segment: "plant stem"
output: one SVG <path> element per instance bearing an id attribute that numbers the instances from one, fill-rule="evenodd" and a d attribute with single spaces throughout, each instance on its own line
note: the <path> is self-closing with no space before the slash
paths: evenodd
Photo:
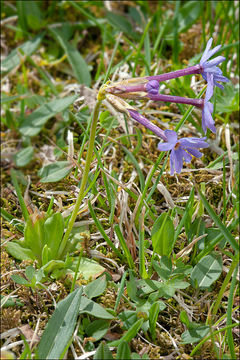
<path id="1" fill-rule="evenodd" d="M 176 78 L 187 75 L 199 74 L 203 71 L 202 67 L 198 64 L 198 65 L 193 66 L 183 69 L 167 73 L 161 74 L 162 75 L 157 75 L 146 77 L 148 80 L 156 80 L 160 82 L 160 81 L 164 81 Z"/>
<path id="2" fill-rule="evenodd" d="M 152 100 L 155 101 L 159 101 L 177 103 L 181 103 L 195 106 L 199 108 L 202 108 L 204 105 L 204 100 L 202 99 L 197 99 L 187 98 L 178 96 L 164 95 L 160 94 L 154 95 L 150 95 L 149 93 L 148 97 Z"/>
<path id="3" fill-rule="evenodd" d="M 70 219 L 65 233 L 59 249 L 58 255 L 60 256 L 61 254 L 64 250 L 68 240 L 70 234 L 72 229 L 80 207 L 82 200 L 84 196 L 84 192 L 87 182 L 91 163 L 94 146 L 97 122 L 100 108 L 101 101 L 99 99 L 96 103 L 93 113 L 91 121 L 91 126 L 90 133 L 89 142 L 86 160 L 85 166 L 82 177 L 81 184 L 76 202 Z"/>

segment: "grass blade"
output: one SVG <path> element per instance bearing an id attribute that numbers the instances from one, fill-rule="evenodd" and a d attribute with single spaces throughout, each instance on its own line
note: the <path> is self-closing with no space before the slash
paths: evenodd
<path id="1" fill-rule="evenodd" d="M 103 228 L 94 211 L 90 201 L 88 201 L 88 204 L 89 210 L 94 221 L 99 231 L 109 246 L 121 260 L 122 256 L 123 257 L 119 250 L 118 250 L 110 239 L 107 235 Z"/>
<path id="2" fill-rule="evenodd" d="M 121 232 L 119 225 L 115 225 L 114 229 L 116 233 L 120 243 L 123 251 L 127 259 L 127 261 L 129 265 L 130 269 L 134 269 L 135 267 L 134 262 L 131 255 L 126 243 Z"/>
<path id="3" fill-rule="evenodd" d="M 203 194 L 202 194 L 200 190 L 198 190 L 200 197 L 203 203 L 205 208 L 212 219 L 215 223 L 216 225 L 221 231 L 225 238 L 236 252 L 239 252 L 239 246 L 237 242 L 232 235 L 228 229 L 222 222 L 219 218 L 210 205 Z"/>

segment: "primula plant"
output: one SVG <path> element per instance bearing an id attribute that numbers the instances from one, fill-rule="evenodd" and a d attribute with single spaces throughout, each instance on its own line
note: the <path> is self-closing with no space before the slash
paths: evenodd
<path id="1" fill-rule="evenodd" d="M 2 356 L 23 359 L 109 359 L 206 358 L 236 358 L 237 330 L 237 271 L 239 248 L 236 232 L 239 215 L 236 112 L 238 108 L 237 85 L 238 55 L 234 52 L 237 46 L 235 10 L 239 7 L 233 2 L 147 2 L 91 2 L 65 1 L 46 3 L 30 1 L 4 2 L 1 23 L 4 29 L 2 73 L 3 163 L 7 185 L 3 190 L 1 215 L 3 219 L 2 264 L 2 314 L 3 321 Z M 17 47 L 10 50 L 15 40 Z"/>
<path id="2" fill-rule="evenodd" d="M 171 150 L 170 160 L 171 176 L 175 172 L 180 173 L 183 167 L 183 161 L 191 162 L 192 156 L 199 158 L 203 154 L 197 150 L 200 148 L 205 148 L 209 146 L 205 138 L 187 138 L 179 139 L 175 131 L 171 130 L 163 131 L 140 114 L 131 106 L 126 103 L 122 98 L 137 99 L 149 99 L 155 101 L 189 104 L 202 110 L 202 128 L 205 134 L 208 128 L 215 133 L 216 129 L 212 115 L 213 111 L 213 104 L 209 101 L 213 94 L 214 85 L 223 89 L 223 86 L 218 82 L 228 82 L 229 80 L 222 75 L 222 71 L 217 66 L 226 59 L 220 55 L 209 61 L 207 60 L 220 50 L 221 45 L 217 46 L 210 51 L 213 39 L 211 38 L 208 42 L 205 50 L 199 64 L 185 69 L 164 74 L 127 80 L 116 83 L 103 85 L 99 95 L 99 100 L 105 95 L 108 100 L 115 108 L 141 124 L 156 134 L 159 138 L 163 139 L 165 143 L 159 143 L 158 148 L 161 152 Z M 207 87 L 205 99 L 192 99 L 176 96 L 159 94 L 159 82 L 180 77 L 194 74 L 201 74 L 207 82 Z"/>

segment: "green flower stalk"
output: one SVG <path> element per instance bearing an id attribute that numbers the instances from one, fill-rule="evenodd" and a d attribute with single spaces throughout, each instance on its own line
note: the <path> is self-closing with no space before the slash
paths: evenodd
<path id="1" fill-rule="evenodd" d="M 94 146 L 95 137 L 97 124 L 99 113 L 101 102 L 103 98 L 102 94 L 100 89 L 98 97 L 93 113 L 91 121 L 91 125 L 89 141 L 87 155 L 84 169 L 82 177 L 81 184 L 75 205 L 72 213 L 65 233 L 63 239 L 59 248 L 58 256 L 60 256 L 64 250 L 76 219 L 81 203 L 83 199 L 86 186 L 91 163 Z"/>

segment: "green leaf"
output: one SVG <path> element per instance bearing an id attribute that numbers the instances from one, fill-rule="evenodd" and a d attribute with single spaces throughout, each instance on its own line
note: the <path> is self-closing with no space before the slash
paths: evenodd
<path id="1" fill-rule="evenodd" d="M 75 327 L 79 309 L 82 293 L 82 288 L 78 288 L 73 292 L 69 294 L 66 298 L 58 303 L 57 306 L 44 331 L 37 349 L 38 358 L 43 359 L 60 359 L 64 354 L 66 350 L 71 338 Z"/>
<path id="2" fill-rule="evenodd" d="M 12 275 L 11 274 L 11 279 L 18 284 L 23 285 L 29 285 L 29 281 L 24 278 L 23 277 L 16 274 Z"/>
<path id="3" fill-rule="evenodd" d="M 153 226 L 151 235 L 153 246 L 154 251 L 157 253 L 162 256 L 164 255 L 169 256 L 171 253 L 173 249 L 174 243 L 174 226 L 172 221 L 170 217 L 167 213 L 162 213 L 155 222 Z"/>
<path id="4" fill-rule="evenodd" d="M 91 278 L 95 278 L 100 275 L 105 271 L 105 268 L 99 264 L 95 261 L 94 260 L 83 257 L 82 256 L 79 268 L 78 277 L 80 276 L 87 280 Z M 77 260 L 76 256 L 74 259 L 73 257 L 73 262 L 70 269 L 67 270 L 67 273 L 71 274 L 74 277 L 75 272 L 78 258 Z"/>
<path id="5" fill-rule="evenodd" d="M 1 307 L 5 308 L 7 307 L 24 306 L 24 303 L 22 302 L 17 298 L 13 296 L 5 296 L 1 295 Z"/>
<path id="6" fill-rule="evenodd" d="M 189 28 L 196 22 L 200 15 L 202 6 L 200 2 L 196 1 L 189 1 L 183 5 L 178 12 L 177 17 L 177 21 L 178 25 L 177 29 L 178 33 L 184 32 Z M 167 25 L 165 26 L 164 35 L 165 33 L 167 39 L 172 39 L 174 30 L 174 23 L 173 19 L 168 19 Z"/>
<path id="7" fill-rule="evenodd" d="M 65 177 L 71 172 L 73 168 L 73 164 L 71 162 L 67 161 L 59 161 L 45 166 L 41 169 L 40 169 L 37 175 L 41 177 L 40 181 L 43 183 L 51 182 L 55 182 L 59 181 Z"/>
<path id="8" fill-rule="evenodd" d="M 137 320 L 137 312 L 132 310 L 126 310 L 122 312 L 118 315 L 118 317 L 121 321 L 123 325 L 122 324 L 122 328 L 125 330 L 128 330 Z"/>
<path id="9" fill-rule="evenodd" d="M 95 354 L 94 355 L 93 359 L 96 360 L 112 360 L 113 358 L 110 350 L 109 349 L 108 345 L 103 341 L 99 346 Z"/>
<path id="10" fill-rule="evenodd" d="M 181 322 L 185 324 L 188 329 L 190 325 L 190 322 L 186 311 L 184 309 L 182 312 L 181 310 L 180 316 L 180 320 L 183 321 Z"/>
<path id="11" fill-rule="evenodd" d="M 151 307 L 149 311 L 149 326 L 151 334 L 152 337 L 155 342 L 156 336 L 156 324 L 158 316 L 160 310 L 160 306 L 159 302 L 154 302 Z"/>
<path id="12" fill-rule="evenodd" d="M 97 341 L 101 339 L 107 332 L 109 328 L 109 324 L 105 319 L 103 320 L 96 320 L 90 323 L 85 330 L 85 331 L 89 338 L 90 337 L 96 339 L 91 341 Z"/>
<path id="13" fill-rule="evenodd" d="M 44 34 L 43 33 L 38 35 L 32 39 L 28 41 L 27 41 L 18 47 L 13 50 L 6 58 L 2 60 L 1 65 L 1 73 L 5 74 L 9 72 L 20 64 L 21 60 L 24 56 L 20 53 L 21 49 L 23 53 L 30 56 L 32 54 L 36 51 L 39 45 L 40 44 Z"/>
<path id="14" fill-rule="evenodd" d="M 23 214 L 24 219 L 26 222 L 28 218 L 29 220 L 29 213 L 27 207 L 23 198 L 21 190 L 18 182 L 18 178 L 17 177 L 18 173 L 16 170 L 12 169 L 11 169 L 10 173 L 11 175 L 11 179 L 14 187 L 16 191 L 18 200 L 20 204 L 21 209 Z"/>
<path id="15" fill-rule="evenodd" d="M 45 241 L 43 240 L 45 239 L 44 230 L 45 214 L 36 214 L 38 215 L 33 215 L 27 220 L 26 225 L 24 231 L 24 246 L 32 250 L 33 253 L 37 259 L 41 262 L 42 250 L 44 246 Z"/>
<path id="16" fill-rule="evenodd" d="M 186 330 L 181 336 L 182 340 L 184 344 L 194 343 L 199 341 L 205 337 L 209 332 L 210 330 L 209 326 L 205 325 L 201 325 L 197 327 L 192 329 Z"/>
<path id="17" fill-rule="evenodd" d="M 53 260 L 55 259 L 56 261 L 57 257 L 58 251 L 62 238 L 64 230 L 64 221 L 63 217 L 61 213 L 55 213 L 46 220 L 44 224 L 45 244 L 50 248 L 51 252 L 51 256 Z"/>
<path id="18" fill-rule="evenodd" d="M 36 273 L 36 271 L 33 266 L 27 266 L 25 272 L 27 278 L 31 281 Z"/>
<path id="19" fill-rule="evenodd" d="M 34 30 L 39 30 L 44 24 L 43 15 L 39 7 L 38 2 L 34 1 L 29 1 L 25 2 L 27 1 L 18 1 L 17 4 L 18 11 L 18 15 L 21 20 L 20 22 L 23 26 L 22 25 L 23 30 L 27 30 L 26 25 L 31 29 Z"/>
<path id="20" fill-rule="evenodd" d="M 71 44 L 69 42 L 64 36 L 64 35 L 60 29 L 54 28 L 56 29 L 51 29 L 51 31 L 57 40 L 64 50 L 67 56 L 68 60 L 71 65 L 76 78 L 80 84 L 85 84 L 86 86 L 90 86 L 91 82 L 91 76 L 87 65 L 85 61 L 77 49 Z"/>
<path id="21" fill-rule="evenodd" d="M 224 92 L 220 91 L 217 92 L 216 97 L 216 112 L 219 113 L 231 113 L 239 110 L 239 86 L 240 85 L 234 86 L 232 82 L 230 82 L 224 86 Z"/>
<path id="22" fill-rule="evenodd" d="M 190 279 L 193 287 L 196 283 L 200 289 L 206 289 L 210 287 L 212 283 L 216 281 L 219 277 L 221 275 L 222 269 L 222 259 L 221 255 L 211 254 L 210 254 L 201 259 L 197 265 L 193 268 Z"/>
<path id="23" fill-rule="evenodd" d="M 144 319 L 142 318 L 138 320 L 137 320 L 125 334 L 123 335 L 121 339 L 114 341 L 109 343 L 110 346 L 117 346 L 122 342 L 124 341 L 129 342 L 136 336 L 142 325 L 144 321 Z"/>
<path id="24" fill-rule="evenodd" d="M 70 96 L 60 99 L 55 99 L 42 105 L 25 118 L 21 124 L 19 129 L 22 135 L 29 136 L 34 136 L 39 133 L 46 122 L 57 114 L 62 112 L 70 106 L 76 99 L 79 95 Z"/>
<path id="25" fill-rule="evenodd" d="M 133 31 L 132 25 L 131 24 L 128 20 L 126 16 L 123 16 L 119 14 L 116 14 L 112 12 L 107 12 L 106 17 L 110 24 L 119 30 L 123 32 L 128 36 L 132 37 L 134 40 L 138 40 L 139 38 L 139 34 Z"/>
<path id="26" fill-rule="evenodd" d="M 32 145 L 21 150 L 16 154 L 14 155 L 14 159 L 16 166 L 21 167 L 25 166 L 26 165 L 32 160 L 34 152 L 34 147 L 33 149 Z"/>
<path id="27" fill-rule="evenodd" d="M 122 341 L 119 345 L 117 349 L 117 354 L 116 359 L 121 360 L 123 360 L 127 359 L 125 360 L 131 359 L 131 353 L 128 343 L 126 341 Z"/>
<path id="28" fill-rule="evenodd" d="M 100 113 L 99 119 L 100 123 L 103 128 L 109 130 L 112 128 L 116 128 L 119 124 L 117 118 L 112 116 L 111 116 L 109 111 L 104 111 Z"/>
<path id="29" fill-rule="evenodd" d="M 6 250 L 15 258 L 19 260 L 35 260 L 35 256 L 33 253 L 31 249 L 26 248 L 22 246 L 20 242 L 13 241 L 9 241 L 6 245 Z"/>
<path id="30" fill-rule="evenodd" d="M 171 259 L 170 259 L 166 256 L 162 256 L 160 262 L 160 266 L 157 261 L 153 260 L 153 265 L 154 269 L 157 273 L 163 280 L 167 280 L 169 279 L 172 272 L 172 264 Z"/>
<path id="31" fill-rule="evenodd" d="M 80 308 L 80 314 L 85 313 L 87 313 L 93 316 L 104 319 L 111 319 L 115 318 L 108 312 L 102 306 L 95 302 L 89 299 L 84 296 L 82 296 L 79 308 Z"/>
<path id="32" fill-rule="evenodd" d="M 209 214 L 211 218 L 212 218 L 216 225 L 221 231 L 225 238 L 236 252 L 239 252 L 239 246 L 237 242 L 230 232 L 222 222 L 215 212 L 214 211 L 208 202 L 205 197 L 200 190 L 198 191 L 205 208 Z"/>
<path id="33" fill-rule="evenodd" d="M 102 294 L 105 290 L 107 285 L 106 276 L 103 276 L 93 281 L 87 285 L 86 286 L 84 289 L 84 294 L 90 299 L 94 297 L 96 297 Z"/>

